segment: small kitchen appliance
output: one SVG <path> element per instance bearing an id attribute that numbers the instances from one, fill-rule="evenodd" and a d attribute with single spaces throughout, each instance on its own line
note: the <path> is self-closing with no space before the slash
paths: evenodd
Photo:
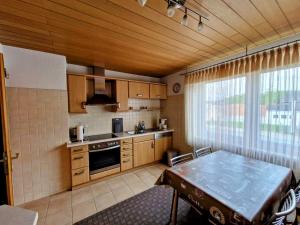
<path id="1" fill-rule="evenodd" d="M 167 128 L 167 119 L 163 118 L 160 118 L 159 123 L 160 121 L 159 125 L 159 129 L 162 130 L 166 130 Z"/>
<path id="2" fill-rule="evenodd" d="M 123 118 L 113 118 L 112 121 L 112 132 L 115 133 L 119 133 L 123 132 Z"/>

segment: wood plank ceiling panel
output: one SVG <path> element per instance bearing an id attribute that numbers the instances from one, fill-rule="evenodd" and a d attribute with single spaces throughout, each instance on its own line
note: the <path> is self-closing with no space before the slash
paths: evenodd
<path id="1" fill-rule="evenodd" d="M 190 14 L 188 19 L 189 23 L 186 27 L 179 23 L 184 14 L 183 10 L 177 10 L 175 16 L 171 18 L 166 16 L 166 0 L 148 0 L 146 7 L 140 7 L 136 0 L 0 0 L 0 42 L 9 45 L 65 55 L 70 62 L 86 65 L 97 65 L 113 70 L 155 76 L 162 76 L 199 62 L 208 62 L 234 53 L 238 53 L 244 50 L 246 45 L 251 48 L 299 32 L 300 28 L 300 0 L 248 0 L 187 0 L 187 6 L 201 13 L 209 18 L 201 32 L 197 31 L 198 18 L 197 14 Z"/>

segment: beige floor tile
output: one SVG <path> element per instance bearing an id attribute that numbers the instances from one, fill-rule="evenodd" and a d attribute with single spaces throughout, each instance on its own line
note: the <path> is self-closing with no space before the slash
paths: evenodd
<path id="1" fill-rule="evenodd" d="M 136 172 L 135 174 L 141 179 L 145 179 L 151 176 L 154 176 L 152 175 L 145 169 L 144 170 Z"/>
<path id="2" fill-rule="evenodd" d="M 136 174 L 132 173 L 130 173 L 122 175 L 122 179 L 124 180 L 127 185 L 131 184 L 129 183 L 134 183 L 142 181 L 140 179 Z"/>
<path id="3" fill-rule="evenodd" d="M 126 185 L 123 186 L 115 189 L 112 189 L 112 192 L 117 202 L 120 202 L 133 196 L 134 194 L 134 192 Z"/>
<path id="4" fill-rule="evenodd" d="M 119 188 L 125 185 L 126 185 L 124 181 L 121 176 L 117 176 L 119 177 L 115 177 L 111 179 L 107 180 L 108 186 L 109 184 L 110 189 L 114 189 Z"/>
<path id="5" fill-rule="evenodd" d="M 144 183 L 149 187 L 153 187 L 155 184 L 157 180 L 157 178 L 152 175 L 149 175 L 151 176 L 141 178 L 142 182 Z"/>
<path id="6" fill-rule="evenodd" d="M 43 218 L 46 217 L 49 204 L 49 197 L 45 198 L 44 198 L 27 203 L 19 206 L 20 207 L 34 211 L 38 212 L 38 214 L 39 218 Z"/>
<path id="7" fill-rule="evenodd" d="M 96 213 L 96 209 L 94 199 L 91 199 L 81 203 L 74 206 L 73 207 L 73 223 L 77 222 L 87 217 Z"/>
<path id="8" fill-rule="evenodd" d="M 49 215 L 47 215 L 45 223 L 45 225 L 67 225 L 72 224 L 72 217 L 67 216 L 64 212 L 60 212 L 55 214 Z"/>
<path id="9" fill-rule="evenodd" d="M 63 213 L 67 216 L 71 218 L 72 218 L 72 211 L 71 198 L 58 198 L 50 200 L 50 203 L 48 208 L 47 217 L 50 215 L 59 213 L 59 212 Z"/>
<path id="10" fill-rule="evenodd" d="M 109 193 L 106 193 L 99 195 L 94 199 L 95 201 L 97 212 L 101 211 L 117 203 L 117 202 L 112 192 L 107 192 Z"/>
<path id="11" fill-rule="evenodd" d="M 39 216 L 38 220 L 37 225 L 45 225 L 45 222 L 46 218 L 44 217 L 45 218 L 40 218 Z"/>
<path id="12" fill-rule="evenodd" d="M 129 184 L 129 188 L 133 191 L 134 194 L 137 194 L 142 192 L 148 189 L 148 186 L 141 181 L 138 182 Z"/>
<path id="13" fill-rule="evenodd" d="M 93 196 L 94 197 L 95 197 L 102 194 L 110 192 L 110 189 L 108 183 L 104 181 L 96 183 L 92 185 L 91 184 L 91 188 Z"/>
<path id="14" fill-rule="evenodd" d="M 92 191 L 90 187 L 91 186 L 86 186 L 88 187 L 85 187 L 78 189 L 74 191 L 72 191 L 72 206 L 74 206 L 81 203 L 94 198 L 93 197 Z"/>

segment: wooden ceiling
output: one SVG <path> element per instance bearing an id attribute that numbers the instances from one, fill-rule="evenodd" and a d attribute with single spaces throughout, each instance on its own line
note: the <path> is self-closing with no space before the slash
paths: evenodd
<path id="1" fill-rule="evenodd" d="M 178 10 L 173 18 L 166 17 L 166 11 L 167 3 L 163 0 L 149 0 L 144 8 L 139 6 L 136 0 L 0 0 L 0 43 L 8 45 L 32 49 L 65 55 L 70 63 L 101 66 L 113 70 L 153 76 L 163 76 L 179 70 L 197 62 L 203 63 L 221 58 L 225 56 L 243 51 L 246 45 L 251 48 L 297 33 L 300 28 L 300 0 L 187 0 L 187 6 L 201 13 L 209 18 L 201 32 L 197 32 L 198 17 L 194 15 L 189 15 L 189 24 L 187 28 L 179 24 L 184 12 Z"/>

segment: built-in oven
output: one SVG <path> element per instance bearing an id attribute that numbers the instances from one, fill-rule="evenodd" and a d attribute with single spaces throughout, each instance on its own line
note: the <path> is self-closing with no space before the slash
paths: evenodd
<path id="1" fill-rule="evenodd" d="M 90 143 L 88 147 L 89 149 L 89 165 L 90 175 L 91 175 L 108 170 L 115 168 L 120 167 L 120 142 L 121 141 L 118 140 L 114 141 L 109 141 L 91 144 Z"/>

